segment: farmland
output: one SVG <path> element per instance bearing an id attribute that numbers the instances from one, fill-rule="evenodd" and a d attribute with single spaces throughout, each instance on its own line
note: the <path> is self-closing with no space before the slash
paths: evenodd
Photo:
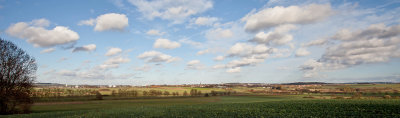
<path id="1" fill-rule="evenodd" d="M 333 99 L 327 100 L 302 98 L 298 96 L 219 96 L 217 97 L 199 97 L 177 98 L 147 99 L 121 100 L 110 100 L 83 102 L 70 102 L 37 104 L 33 106 L 33 113 L 9 116 L 6 117 L 58 117 L 62 116 L 75 117 L 251 117 L 292 117 L 296 116 L 311 117 L 334 117 L 340 116 L 363 117 L 400 117 L 400 100 L 396 99 L 356 99 Z"/>
<path id="2" fill-rule="evenodd" d="M 64 116 L 71 117 L 293 117 L 297 116 L 312 117 L 400 117 L 400 101 L 398 92 L 400 88 L 399 84 L 330 84 L 324 85 L 320 84 L 304 85 L 278 85 L 248 86 L 243 86 L 237 85 L 220 87 L 223 85 L 203 87 L 205 86 L 161 86 L 139 87 L 114 87 L 82 88 L 38 87 L 34 88 L 32 95 L 34 102 L 31 114 L 21 114 L 5 116 L 0 117 L 56 117 Z"/>

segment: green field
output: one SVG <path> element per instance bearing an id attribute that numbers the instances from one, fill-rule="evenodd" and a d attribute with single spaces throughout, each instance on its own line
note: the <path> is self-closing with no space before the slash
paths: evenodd
<path id="1" fill-rule="evenodd" d="M 347 116 L 354 117 L 400 117 L 400 99 L 373 99 L 369 100 L 365 99 L 314 99 L 304 98 L 300 96 L 285 96 L 229 96 L 207 97 L 166 98 L 150 99 L 115 100 L 83 101 L 71 102 L 37 103 L 32 107 L 33 113 L 29 114 L 25 114 L 5 116 L 0 117 L 30 117 L 34 118 L 47 117 L 343 117 Z"/>

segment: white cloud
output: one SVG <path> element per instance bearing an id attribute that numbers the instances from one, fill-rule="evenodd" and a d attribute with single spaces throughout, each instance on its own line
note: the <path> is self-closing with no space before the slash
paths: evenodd
<path id="1" fill-rule="evenodd" d="M 177 48 L 181 46 L 181 44 L 177 42 L 168 40 L 169 39 L 157 39 L 154 44 L 153 47 L 156 48 L 172 49 Z"/>
<path id="2" fill-rule="evenodd" d="M 311 59 L 307 61 L 302 65 L 300 66 L 300 70 L 304 72 L 303 77 L 308 78 L 318 77 L 319 76 L 318 72 L 323 69 L 324 69 L 324 67 L 323 63 L 317 61 L 313 59 Z"/>
<path id="3" fill-rule="evenodd" d="M 67 70 L 63 70 L 58 72 L 59 75 L 71 77 L 76 78 L 82 79 L 80 78 L 91 79 L 120 79 L 129 78 L 133 76 L 133 74 L 124 74 L 116 76 L 112 72 L 108 71 L 113 68 L 119 68 L 119 67 L 121 64 L 130 62 L 130 60 L 129 58 L 121 57 L 112 57 L 114 58 L 110 58 L 104 62 L 100 65 L 99 65 L 87 70 L 81 70 L 77 69 L 73 71 Z"/>
<path id="4" fill-rule="evenodd" d="M 150 30 L 145 34 L 150 35 L 155 35 L 160 36 L 165 34 L 165 32 L 160 32 L 159 30 L 155 30 L 153 29 L 151 30 Z"/>
<path id="5" fill-rule="evenodd" d="M 96 22 L 96 20 L 94 19 L 91 19 L 87 20 L 83 20 L 78 23 L 78 25 L 82 26 L 83 25 L 94 26 Z"/>
<path id="6" fill-rule="evenodd" d="M 234 60 L 229 62 L 229 63 L 225 65 L 228 68 L 233 68 L 238 67 L 249 66 L 253 66 L 259 63 L 264 62 L 264 61 L 266 57 L 261 58 L 257 57 L 244 57 L 246 58 L 242 58 L 238 60 Z"/>
<path id="7" fill-rule="evenodd" d="M 300 48 L 296 50 L 295 56 L 299 57 L 303 56 L 307 56 L 311 54 L 309 51 L 304 48 Z"/>
<path id="8" fill-rule="evenodd" d="M 42 18 L 43 19 L 36 19 L 31 22 L 32 25 L 38 27 L 48 27 L 50 25 L 50 21 L 46 19 Z"/>
<path id="9" fill-rule="evenodd" d="M 257 55 L 262 55 L 268 53 L 270 53 L 272 50 L 266 46 L 261 44 L 255 46 L 247 43 L 237 43 L 231 47 L 228 52 L 229 56 L 247 57 L 249 57 Z"/>
<path id="10" fill-rule="evenodd" d="M 313 70 L 312 73 L 317 73 L 317 70 L 320 71 L 336 69 L 345 68 L 363 64 L 374 63 L 386 62 L 394 58 L 400 58 L 400 51 L 399 47 L 400 43 L 400 25 L 388 26 L 383 25 L 385 24 L 372 24 L 368 28 L 359 30 L 352 31 L 345 29 L 339 31 L 330 39 L 338 41 L 338 43 L 327 48 L 326 50 L 320 59 L 318 59 L 318 63 L 321 63 L 323 68 L 319 69 L 319 68 Z M 305 63 L 305 67 L 310 64 Z M 308 71 L 304 73 L 310 75 Z"/>
<path id="11" fill-rule="evenodd" d="M 72 52 L 85 51 L 86 51 L 90 52 L 95 50 L 96 49 L 96 45 L 94 44 L 88 44 L 90 45 L 86 45 L 81 47 L 75 47 Z"/>
<path id="12" fill-rule="evenodd" d="M 163 19 L 173 21 L 174 24 L 182 23 L 190 16 L 205 12 L 213 7 L 213 5 L 212 1 L 208 0 L 181 0 L 177 1 L 173 0 L 154 0 L 150 1 L 146 0 L 129 0 L 129 1 L 132 5 L 136 6 L 138 11 L 141 12 L 144 17 L 148 19 L 160 18 Z"/>
<path id="13" fill-rule="evenodd" d="M 326 39 L 319 39 L 317 40 L 313 40 L 305 44 L 302 45 L 307 47 L 311 46 L 316 46 L 325 45 L 331 43 Z"/>
<path id="14" fill-rule="evenodd" d="M 223 64 L 216 64 L 218 65 L 214 65 L 213 68 L 216 69 L 220 69 L 225 68 L 227 67 Z"/>
<path id="15" fill-rule="evenodd" d="M 232 38 L 234 36 L 233 32 L 229 29 L 215 28 L 217 29 L 212 29 L 206 32 L 206 38 L 210 40 L 216 40 L 223 39 Z"/>
<path id="16" fill-rule="evenodd" d="M 146 64 L 140 67 L 135 68 L 136 71 L 142 71 L 146 72 L 151 70 L 151 66 Z"/>
<path id="17" fill-rule="evenodd" d="M 57 74 L 68 77 L 71 77 L 71 79 L 79 78 L 79 81 L 84 81 L 81 79 L 98 79 L 96 80 L 103 79 L 126 79 L 130 78 L 134 76 L 134 74 L 128 74 L 114 75 L 113 72 L 109 72 L 108 70 L 110 69 L 103 69 L 96 67 L 85 71 L 81 71 L 73 70 L 75 71 L 66 70 L 62 70 L 57 73 Z"/>
<path id="18" fill-rule="evenodd" d="M 293 37 L 292 35 L 287 33 L 288 32 L 291 30 L 296 29 L 296 26 L 292 25 L 284 25 L 277 27 L 272 31 L 267 33 L 261 32 L 257 33 L 256 35 L 251 41 L 261 44 L 276 45 L 281 45 L 288 44 L 292 39 L 293 41 Z"/>
<path id="19" fill-rule="evenodd" d="M 223 56 L 218 56 L 213 59 L 216 61 L 221 61 L 225 59 L 225 57 Z"/>
<path id="20" fill-rule="evenodd" d="M 212 52 L 209 50 L 211 49 L 207 49 L 205 50 L 201 50 L 197 52 L 197 55 L 201 55 Z"/>
<path id="21" fill-rule="evenodd" d="M 236 68 L 231 68 L 227 70 L 226 71 L 226 72 L 231 73 L 238 73 L 242 70 L 241 69 L 240 67 L 234 67 Z"/>
<path id="22" fill-rule="evenodd" d="M 400 36 L 400 25 L 390 26 L 392 27 L 387 27 L 383 24 L 375 24 L 365 29 L 351 32 L 351 30 L 344 34 L 345 29 L 340 31 L 335 35 L 331 38 L 333 39 L 341 41 L 338 45 L 335 45 L 327 48 L 326 52 L 322 56 L 321 60 L 325 62 L 333 62 L 337 64 L 341 64 L 350 66 L 355 65 L 366 63 L 386 62 L 387 61 L 394 56 L 399 53 Z"/>
<path id="23" fill-rule="evenodd" d="M 197 25 L 204 26 L 210 26 L 214 24 L 215 22 L 219 20 L 218 18 L 214 17 L 199 17 L 197 18 L 192 20 L 192 23 Z"/>
<path id="24" fill-rule="evenodd" d="M 79 39 L 79 35 L 75 32 L 66 27 L 62 26 L 57 26 L 54 28 L 50 30 L 46 29 L 42 26 L 47 26 L 48 24 L 48 20 L 44 19 L 41 19 L 37 20 L 33 20 L 31 23 L 21 22 L 14 24 L 11 25 L 6 31 L 6 33 L 10 35 L 21 39 L 25 39 L 28 42 L 32 44 L 36 47 L 51 47 L 53 46 L 66 44 L 75 42 Z"/>
<path id="25" fill-rule="evenodd" d="M 195 65 L 200 63 L 200 61 L 198 60 L 192 60 L 188 62 L 187 65 Z"/>
<path id="26" fill-rule="evenodd" d="M 228 56 L 226 57 L 239 57 L 239 59 L 236 59 L 231 61 L 224 65 L 218 64 L 220 65 L 216 65 L 212 68 L 218 69 L 219 68 L 224 68 L 228 69 L 227 72 L 240 72 L 240 67 L 247 66 L 253 66 L 259 63 L 264 62 L 265 59 L 269 57 L 271 53 L 273 53 L 275 49 L 274 48 L 270 48 L 265 45 L 262 44 L 254 45 L 247 43 L 237 43 L 231 47 L 228 51 Z M 223 60 L 224 58 L 225 57 L 221 56 L 217 58 L 215 59 L 217 60 Z"/>
<path id="27" fill-rule="evenodd" d="M 149 63 L 153 63 L 166 62 L 168 63 L 173 62 L 180 60 L 180 58 L 169 56 L 171 55 L 167 55 L 160 52 L 154 51 L 148 51 L 143 53 L 138 56 L 139 59 L 142 59 Z"/>
<path id="28" fill-rule="evenodd" d="M 105 55 L 106 56 L 112 56 L 118 54 L 122 52 L 122 49 L 120 48 L 110 48 Z"/>
<path id="29" fill-rule="evenodd" d="M 201 47 L 204 45 L 202 43 L 187 39 L 182 39 L 178 41 L 181 43 L 183 43 L 191 45 L 197 47 Z"/>
<path id="30" fill-rule="evenodd" d="M 125 14 L 109 13 L 108 14 L 104 14 L 97 17 L 96 20 L 95 31 L 103 31 L 107 30 L 116 31 L 123 31 L 128 25 L 128 18 Z"/>
<path id="31" fill-rule="evenodd" d="M 54 49 L 56 48 L 47 48 L 49 49 L 45 49 L 40 52 L 41 53 L 50 53 L 56 50 Z"/>
<path id="32" fill-rule="evenodd" d="M 99 68 L 103 69 L 118 68 L 120 64 L 125 63 L 131 62 L 130 61 L 130 59 L 129 58 L 119 57 L 112 57 L 114 58 L 110 58 L 104 62 L 104 63 L 99 66 Z"/>
<path id="33" fill-rule="evenodd" d="M 112 13 L 109 13 L 98 16 L 96 19 L 83 20 L 78 23 L 78 25 L 87 25 L 91 26 L 95 25 L 94 30 L 97 31 L 108 31 L 106 30 L 113 31 L 124 31 L 127 26 L 129 25 L 128 21 L 128 17 L 124 14 Z"/>
<path id="34" fill-rule="evenodd" d="M 204 65 L 201 64 L 199 60 L 192 60 L 188 62 L 186 68 L 189 69 L 195 69 L 196 70 L 205 68 Z"/>
<path id="35" fill-rule="evenodd" d="M 246 31 L 255 32 L 264 29 L 268 28 L 285 24 L 308 24 L 323 20 L 324 19 L 331 15 L 333 12 L 330 5 L 328 4 L 309 4 L 311 5 L 303 6 L 290 6 L 286 7 L 278 6 L 271 8 L 266 8 L 259 11 L 255 13 L 253 12 L 250 13 L 243 18 L 242 17 L 242 21 L 246 22 L 245 27 Z"/>
<path id="36" fill-rule="evenodd" d="M 293 50 L 285 48 L 279 48 L 281 49 L 277 48 L 272 48 L 271 51 L 272 49 L 272 54 L 271 56 L 272 58 L 276 58 L 289 57 L 292 53 Z"/>

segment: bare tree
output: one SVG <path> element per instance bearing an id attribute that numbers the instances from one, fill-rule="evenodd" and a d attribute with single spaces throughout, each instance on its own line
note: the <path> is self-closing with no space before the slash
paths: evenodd
<path id="1" fill-rule="evenodd" d="M 26 113 L 29 112 L 30 107 L 33 102 L 30 98 L 31 90 L 33 86 L 33 82 L 35 78 L 35 74 L 37 69 L 37 66 L 34 58 L 30 56 L 21 49 L 11 42 L 1 39 L 0 40 L 0 99 L 0 114 Z"/>

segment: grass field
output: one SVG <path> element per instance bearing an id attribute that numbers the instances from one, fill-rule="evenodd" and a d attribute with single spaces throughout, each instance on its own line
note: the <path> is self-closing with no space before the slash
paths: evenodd
<path id="1" fill-rule="evenodd" d="M 400 117 L 400 100 L 396 99 L 371 99 L 373 100 L 357 99 L 349 100 L 343 99 L 339 100 L 333 99 L 326 100 L 316 99 L 309 99 L 298 96 L 289 95 L 285 96 L 229 96 L 207 97 L 168 98 L 148 99 L 118 100 L 81 101 L 73 102 L 38 103 L 32 107 L 33 113 L 29 114 L 25 114 L 5 116 L 0 117 L 30 117 L 34 118 L 47 117 L 296 117 L 343 117 L 347 116 L 354 117 Z"/>

